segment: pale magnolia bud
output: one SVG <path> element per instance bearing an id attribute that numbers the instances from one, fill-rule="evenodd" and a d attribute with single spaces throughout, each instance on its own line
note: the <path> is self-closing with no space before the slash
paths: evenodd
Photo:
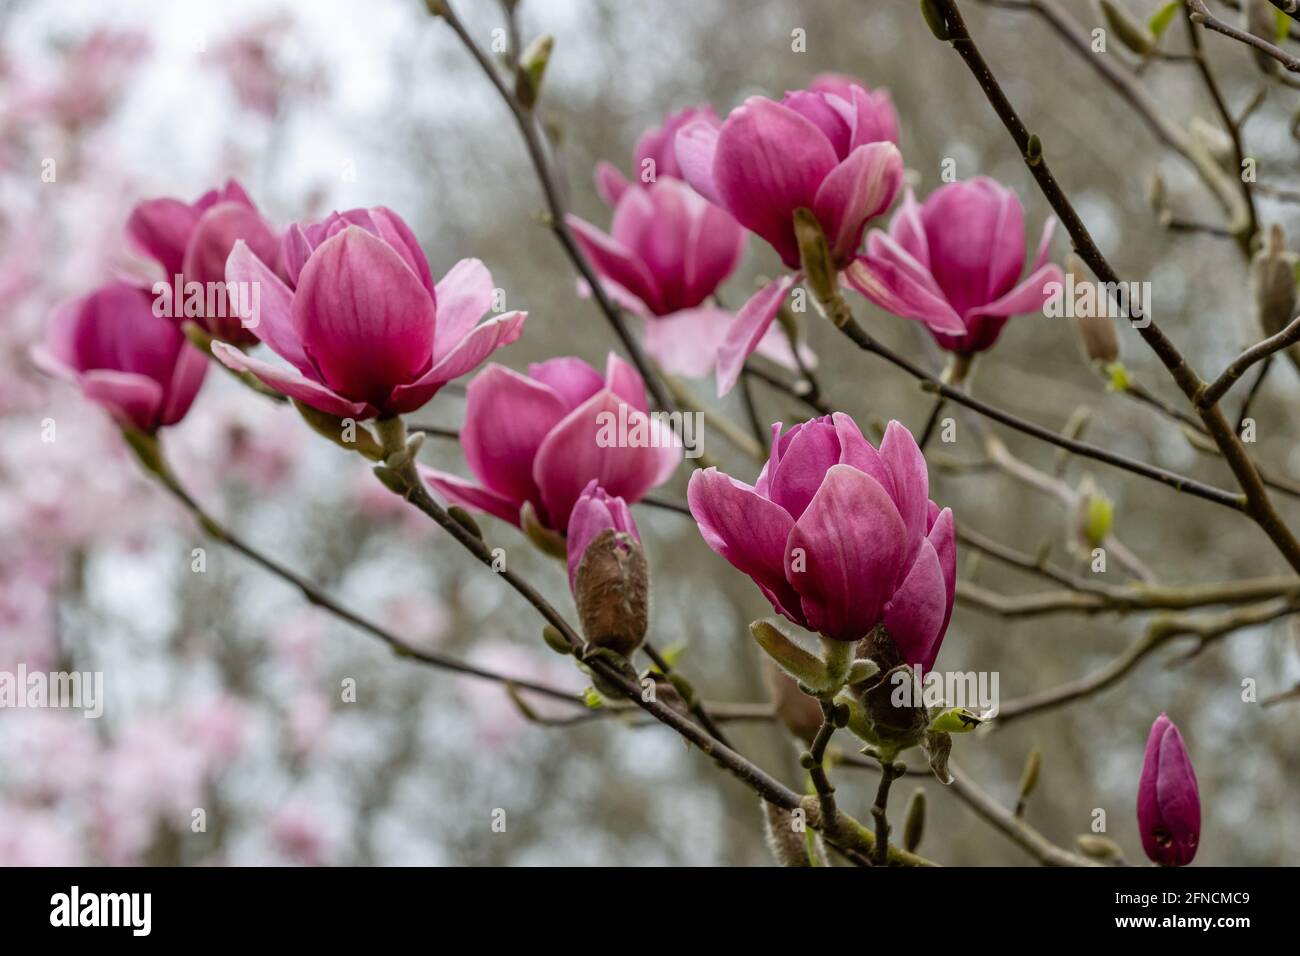
<path id="1" fill-rule="evenodd" d="M 1082 314 L 1076 315 L 1073 320 L 1080 343 L 1087 358 L 1100 366 L 1107 366 L 1119 358 L 1119 343 L 1113 319 L 1105 313 L 1108 309 L 1081 309 Z M 1087 279 L 1080 262 L 1076 256 L 1070 255 L 1066 262 L 1067 271 L 1074 288 L 1079 288 Z"/>
<path id="2" fill-rule="evenodd" d="M 1114 509 L 1113 502 L 1105 495 L 1090 477 L 1085 477 L 1079 487 L 1074 516 L 1074 534 L 1076 546 L 1087 553 L 1102 545 L 1113 527 Z"/>
<path id="3" fill-rule="evenodd" d="M 925 790 L 917 787 L 907 805 L 905 820 L 903 846 L 909 852 L 914 852 L 919 847 L 924 831 L 926 804 Z"/>
<path id="4" fill-rule="evenodd" d="M 1105 862 L 1122 863 L 1124 858 L 1122 849 L 1115 843 L 1107 838 L 1093 834 L 1083 834 L 1076 837 L 1076 844 L 1081 853 L 1090 858 Z"/>
<path id="5" fill-rule="evenodd" d="M 1141 55 L 1149 54 L 1155 45 L 1155 38 L 1146 27 L 1111 0 L 1099 0 L 1099 6 L 1109 29 L 1128 49 Z"/>
<path id="6" fill-rule="evenodd" d="M 585 549 L 575 574 L 574 595 L 583 634 L 589 643 L 627 656 L 632 654 L 644 639 L 648 626 L 648 568 L 641 544 L 630 534 L 609 528 L 599 533 Z"/>
<path id="7" fill-rule="evenodd" d="M 1288 325 L 1297 312 L 1296 272 L 1297 256 L 1286 249 L 1285 237 L 1281 227 L 1275 224 L 1269 230 L 1263 248 L 1254 256 L 1251 275 L 1260 326 L 1267 335 L 1275 335 Z"/>

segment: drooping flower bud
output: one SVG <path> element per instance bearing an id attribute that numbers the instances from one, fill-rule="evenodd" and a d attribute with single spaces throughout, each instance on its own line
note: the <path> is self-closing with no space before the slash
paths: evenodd
<path id="1" fill-rule="evenodd" d="M 648 625 L 648 569 L 638 532 L 627 505 L 621 498 L 610 496 L 594 480 L 589 483 L 573 509 L 568 528 L 568 561 L 570 582 L 584 636 L 592 644 L 610 649 L 626 656 L 634 652 L 644 639 Z"/>
<path id="2" fill-rule="evenodd" d="M 1296 266 L 1300 258 L 1286 249 L 1285 236 L 1280 226 L 1275 224 L 1269 229 L 1264 245 L 1253 259 L 1251 273 L 1259 323 L 1265 334 L 1271 336 L 1277 334 L 1295 317 L 1297 309 L 1297 285 Z"/>
<path id="3" fill-rule="evenodd" d="M 1154 723 L 1147 742 L 1143 767 L 1138 789 L 1137 816 L 1144 849 L 1151 861 L 1164 865 L 1181 866 L 1190 863 L 1194 857 L 1199 843 L 1201 819 L 1198 785 L 1181 733 L 1163 712 Z"/>

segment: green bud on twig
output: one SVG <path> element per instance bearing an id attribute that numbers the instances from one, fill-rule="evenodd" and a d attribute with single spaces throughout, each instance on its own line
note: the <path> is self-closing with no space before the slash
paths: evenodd
<path id="1" fill-rule="evenodd" d="M 542 634 L 543 638 L 548 647 L 557 653 L 566 656 L 573 655 L 574 648 L 557 628 L 549 624 L 543 626 Z"/>
<path id="2" fill-rule="evenodd" d="M 462 507 L 456 505 L 452 505 L 447 508 L 447 513 L 460 525 L 478 540 L 483 541 L 483 534 L 481 528 L 471 514 Z"/>
<path id="3" fill-rule="evenodd" d="M 1034 746 L 1028 755 L 1023 769 L 1018 798 L 1015 810 L 1015 816 L 1019 817 L 1023 815 L 1028 799 L 1036 788 L 1039 779 L 1041 764 L 1041 752 L 1038 746 Z"/>
<path id="4" fill-rule="evenodd" d="M 554 37 L 549 34 L 543 34 L 532 42 L 521 55 L 516 71 L 515 86 L 515 95 L 523 109 L 532 109 L 540 96 L 544 74 L 554 47 Z"/>
<path id="5" fill-rule="evenodd" d="M 1076 844 L 1081 853 L 1090 858 L 1107 862 L 1122 862 L 1124 858 L 1122 849 L 1115 843 L 1107 838 L 1094 834 L 1083 834 L 1076 837 Z"/>
<path id="6" fill-rule="evenodd" d="M 562 560 L 567 557 L 567 546 L 563 536 L 547 528 L 537 519 L 536 512 L 531 502 L 525 502 L 520 511 L 520 521 L 522 530 L 531 542 L 544 553 Z"/>
<path id="7" fill-rule="evenodd" d="M 907 806 L 903 839 L 903 846 L 909 852 L 914 852 L 919 846 L 923 836 L 924 830 L 926 807 L 926 798 L 924 789 L 918 787 L 913 793 Z"/>
<path id="8" fill-rule="evenodd" d="M 1025 156 L 1027 161 L 1030 166 L 1034 166 L 1038 164 L 1042 157 L 1042 145 L 1040 137 L 1036 134 L 1030 134 L 1027 144 Z"/>
<path id="9" fill-rule="evenodd" d="M 802 685 L 818 693 L 832 690 L 832 682 L 823 661 L 795 643 L 775 626 L 764 620 L 752 622 L 750 629 L 753 638 L 778 666 Z"/>
<path id="10" fill-rule="evenodd" d="M 966 708 L 960 707 L 954 707 L 945 710 L 932 719 L 927 730 L 932 733 L 966 733 L 974 730 L 983 724 L 984 720 Z"/>
<path id="11" fill-rule="evenodd" d="M 945 17 L 934 0 L 920 0 L 920 8 L 923 16 L 933 35 L 941 41 L 947 41 L 949 37 L 949 32 Z"/>
<path id="12" fill-rule="evenodd" d="M 358 422 L 346 420 L 321 411 L 295 399 L 291 402 L 309 426 L 316 432 L 342 448 L 360 453 L 369 460 L 382 461 L 385 457 L 384 450 L 368 427 Z"/>
<path id="13" fill-rule="evenodd" d="M 1118 6 L 1111 0 L 1100 0 L 1100 7 L 1109 29 L 1113 32 L 1123 45 L 1133 52 L 1145 56 L 1155 48 L 1155 39 L 1145 26 L 1134 19 L 1122 8 Z"/>
<path id="14" fill-rule="evenodd" d="M 838 293 L 835 267 L 821 224 L 809 209 L 801 207 L 794 212 L 794 228 L 800 251 L 802 267 L 809 287 L 818 303 L 826 302 Z"/>

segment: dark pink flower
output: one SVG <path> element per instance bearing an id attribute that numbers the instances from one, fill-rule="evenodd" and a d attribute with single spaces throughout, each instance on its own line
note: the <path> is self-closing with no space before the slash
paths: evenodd
<path id="1" fill-rule="evenodd" d="M 85 396 L 103 406 L 120 422 L 147 432 L 179 422 L 192 404 L 208 367 L 206 357 L 191 345 L 173 321 L 154 312 L 154 298 L 149 291 L 123 282 L 113 282 L 56 309 L 49 321 L 45 342 L 32 349 L 33 360 L 47 373 L 78 384 Z"/>
<path id="2" fill-rule="evenodd" d="M 835 640 L 856 641 L 883 623 L 907 663 L 931 668 L 951 618 L 956 582 L 955 531 L 951 512 L 929 501 L 926 463 L 909 430 L 891 421 L 878 450 L 871 445 L 848 415 L 838 413 L 792 427 L 783 436 L 777 423 L 770 458 L 752 487 L 711 468 L 692 475 L 688 491 L 690 509 L 710 547 L 754 580 L 776 611 L 798 625 Z"/>
<path id="3" fill-rule="evenodd" d="M 469 383 L 465 420 L 459 434 L 467 465 L 482 485 L 476 485 L 452 474 L 421 468 L 428 483 L 453 503 L 492 514 L 520 526 L 520 508 L 529 503 L 542 527 L 564 534 L 575 503 L 593 479 L 610 495 L 635 503 L 654 487 L 666 481 L 681 460 L 682 450 L 674 435 L 649 416 L 644 383 L 636 370 L 611 352 L 604 377 L 581 359 L 566 357 L 530 365 L 527 376 L 497 364 L 490 365 Z"/>
<path id="4" fill-rule="evenodd" d="M 527 313 L 508 312 L 479 323 L 492 306 L 494 286 L 487 268 L 477 259 L 462 260 L 435 286 L 425 257 L 413 233 L 395 213 L 383 207 L 348 211 L 306 228 L 291 226 L 285 237 L 282 257 L 287 285 L 244 242 L 237 242 L 227 262 L 227 281 L 254 284 L 260 288 L 260 313 L 251 324 L 252 333 L 292 367 L 257 360 L 222 342 L 213 343 L 213 353 L 232 369 L 252 372 L 263 384 L 328 414 L 358 420 L 413 411 L 426 403 L 444 384 L 476 368 L 494 351 L 518 339 Z"/>
<path id="5" fill-rule="evenodd" d="M 191 204 L 174 198 L 151 199 L 138 203 L 129 217 L 126 229 L 129 240 L 140 252 L 161 264 L 166 284 L 174 286 L 176 275 L 181 277 L 182 288 L 193 281 L 205 286 L 214 282 L 217 307 L 212 315 L 205 309 L 198 315 L 185 315 L 184 300 L 171 299 L 170 310 L 174 319 L 193 318 L 216 338 L 242 345 L 254 344 L 257 340 L 238 313 L 238 308 L 228 301 L 225 291 L 225 265 L 235 242 L 243 240 L 260 259 L 274 268 L 278 261 L 280 239 L 266 220 L 259 213 L 245 191 L 233 178 L 219 189 L 210 190 Z"/>
<path id="6" fill-rule="evenodd" d="M 856 290 L 887 311 L 924 322 L 942 348 L 966 354 L 982 351 L 993 345 L 1010 316 L 1039 311 L 1050 294 L 1049 284 L 1063 282 L 1061 268 L 1046 261 L 1055 220 L 1047 220 L 1029 276 L 1020 282 L 1025 256 L 1024 210 L 1015 193 L 985 176 L 941 186 L 920 205 L 909 192 L 886 232 L 874 229 L 867 239 L 867 252 L 846 269 L 843 276 Z"/>
<path id="7" fill-rule="evenodd" d="M 1199 843 L 1201 820 L 1198 785 L 1188 753 L 1178 728 L 1163 712 L 1153 724 L 1148 740 L 1138 789 L 1137 816 L 1144 849 L 1151 861 L 1168 866 L 1184 866 L 1193 860 Z"/>

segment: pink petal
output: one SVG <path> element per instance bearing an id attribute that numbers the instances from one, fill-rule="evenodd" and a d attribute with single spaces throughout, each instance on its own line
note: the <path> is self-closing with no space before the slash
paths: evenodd
<path id="1" fill-rule="evenodd" d="M 79 375 L 79 383 L 86 398 L 105 407 L 116 418 L 124 421 L 144 431 L 153 431 L 160 424 L 159 415 L 163 402 L 163 388 L 157 381 L 144 375 L 109 369 L 93 369 Z"/>
<path id="2" fill-rule="evenodd" d="M 740 308 L 718 353 L 717 372 L 717 388 L 719 396 L 725 395 L 733 388 L 743 369 L 744 364 L 767 332 L 789 290 L 800 278 L 799 274 L 781 276 L 763 287 Z"/>
<path id="3" fill-rule="evenodd" d="M 819 489 L 830 467 L 840 462 L 841 448 L 836 431 L 824 418 L 804 424 L 787 443 L 783 443 L 780 460 L 774 471 L 768 473 L 768 497 L 783 508 L 796 520 L 802 515 Z"/>
<path id="4" fill-rule="evenodd" d="M 595 168 L 595 182 L 598 195 L 607 205 L 614 207 L 623 193 L 630 185 L 628 181 L 618 169 L 608 162 L 600 161 Z"/>
<path id="5" fill-rule="evenodd" d="M 932 543 L 923 539 L 915 561 L 903 583 L 888 602 L 883 622 L 906 663 L 929 669 L 937 655 L 947 611 L 947 594 L 939 559 Z"/>
<path id="6" fill-rule="evenodd" d="M 436 491 L 452 504 L 493 515 L 518 527 L 520 523 L 520 503 L 469 482 L 457 476 L 420 465 L 416 465 L 420 476 Z"/>
<path id="7" fill-rule="evenodd" d="M 533 478 L 538 484 L 550 527 L 560 529 L 566 527 L 574 503 L 588 482 L 595 478 L 608 493 L 634 503 L 653 487 L 663 481 L 669 466 L 681 461 L 680 447 L 653 447 L 653 439 L 665 437 L 650 430 L 646 421 L 646 444 L 634 445 L 619 440 L 624 437 L 630 439 L 638 418 L 645 420 L 644 414 L 628 406 L 607 389 L 596 394 L 566 416 L 544 440 L 533 463 Z M 620 405 L 629 425 L 628 436 L 619 435 Z M 611 439 L 603 448 L 602 439 Z"/>
<path id="8" fill-rule="evenodd" d="M 126 229 L 128 238 L 141 253 L 154 259 L 162 265 L 166 278 L 181 274 L 186 247 L 199 215 L 191 206 L 176 199 L 160 198 L 137 203 L 127 222 Z"/>
<path id="9" fill-rule="evenodd" d="M 649 412 L 649 407 L 644 380 L 635 367 L 612 351 L 607 356 L 604 384 L 611 392 L 634 408 L 644 413 Z"/>
<path id="10" fill-rule="evenodd" d="M 715 293 L 720 285 L 732 274 L 742 258 L 746 242 L 746 233 L 730 214 L 711 204 L 700 203 L 692 212 L 692 223 L 685 252 L 685 268 L 683 298 L 693 308 Z"/>
<path id="11" fill-rule="evenodd" d="M 667 373 L 693 378 L 704 377 L 712 371 L 717 360 L 718 351 L 734 318 L 733 313 L 714 306 L 702 306 L 694 309 L 686 309 L 667 316 L 646 319 L 643 342 L 645 350 Z"/>
<path id="12" fill-rule="evenodd" d="M 644 302 L 652 311 L 661 307 L 661 296 L 652 274 L 644 262 L 639 259 L 633 251 L 575 215 L 570 214 L 565 218 L 576 240 L 595 269 L 604 277 L 616 283 Z M 624 204 L 640 192 L 630 190 L 624 197 Z"/>
<path id="13" fill-rule="evenodd" d="M 213 342 L 211 351 L 226 366 L 240 372 L 250 372 L 268 387 L 326 413 L 341 418 L 352 418 L 358 420 L 374 417 L 377 409 L 364 402 L 353 402 L 337 394 L 324 385 L 306 377 L 296 369 L 282 367 L 248 356 L 227 343 Z"/>
<path id="14" fill-rule="evenodd" d="M 823 227 L 832 255 L 836 262 L 845 262 L 858 250 L 867 221 L 886 210 L 893 202 L 902 184 L 903 170 L 901 155 L 894 143 L 878 142 L 860 146 L 828 174 L 818 189 L 812 210 Z"/>
<path id="15" fill-rule="evenodd" d="M 544 384 L 554 391 L 564 402 L 566 412 L 573 410 L 605 387 L 605 378 L 589 364 L 575 357 L 559 357 L 540 363 L 529 364 L 528 377 Z"/>
<path id="16" fill-rule="evenodd" d="M 968 181 L 947 184 L 934 192 L 923 205 L 921 215 L 929 242 L 931 259 L 930 270 L 956 312 L 961 314 L 986 303 L 991 263 L 998 261 L 999 274 L 1006 274 L 1008 265 L 1014 260 L 1015 269 L 1009 270 L 1010 275 L 1019 274 L 1024 256 L 1023 212 L 1018 214 L 1020 204 L 1014 193 L 987 177 L 976 177 Z"/>
<path id="17" fill-rule="evenodd" d="M 435 293 L 436 321 L 433 360 L 435 365 L 456 347 L 492 307 L 495 288 L 490 272 L 480 260 L 471 258 L 459 261 L 437 284 Z"/>
<path id="18" fill-rule="evenodd" d="M 793 213 L 800 208 L 813 209 L 818 189 L 839 161 L 831 143 L 814 123 L 793 110 L 762 97 L 751 97 L 728 117 L 719 132 L 713 172 L 722 204 L 740 223 L 772 244 L 789 268 L 800 267 L 800 255 L 793 227 Z"/>
<path id="19" fill-rule="evenodd" d="M 777 611 L 796 623 L 803 624 L 799 597 L 786 580 L 787 542 L 795 522 L 784 509 L 758 494 L 755 489 L 711 468 L 692 474 L 688 487 L 688 505 L 708 546 L 743 573 L 749 576 L 762 588 Z"/>
<path id="20" fill-rule="evenodd" d="M 703 120 L 696 120 L 681 128 L 676 135 L 674 146 L 676 159 L 686 182 L 702 196 L 716 205 L 723 206 L 714 177 L 714 163 L 719 141 L 719 128 Z"/>
<path id="21" fill-rule="evenodd" d="M 926 534 L 928 495 L 928 474 L 926 461 L 911 432 L 898 422 L 891 420 L 888 424 L 878 452 L 889 470 L 892 480 L 892 488 L 886 486 L 895 502 L 911 540 L 918 541 Z"/>
<path id="22" fill-rule="evenodd" d="M 464 423 L 459 433 L 467 466 L 486 488 L 517 503 L 528 501 L 541 502 L 540 490 L 533 478 L 533 462 L 544 439 L 568 412 L 561 398 L 549 387 L 503 366 L 492 363 L 468 385 Z"/>
<path id="23" fill-rule="evenodd" d="M 178 351 L 171 379 L 165 390 L 165 402 L 160 414 L 160 424 L 165 426 L 177 423 L 185 416 L 197 395 L 208 369 L 210 359 L 194 346 L 185 341 Z"/>
<path id="24" fill-rule="evenodd" d="M 414 382 L 394 388 L 385 406 L 389 412 L 406 413 L 420 408 L 445 384 L 473 370 L 495 351 L 516 341 L 522 333 L 527 314 L 523 312 L 508 312 L 494 317 L 476 327 L 467 335 L 446 355 L 426 373 Z"/>
<path id="25" fill-rule="evenodd" d="M 869 300 L 884 310 L 901 317 L 920 321 L 933 331 L 957 335 L 965 334 L 966 327 L 961 318 L 945 300 L 937 296 L 924 284 L 918 281 L 914 272 L 895 258 L 885 258 L 869 254 L 855 258 L 842 273 L 845 282 Z"/>
<path id="26" fill-rule="evenodd" d="M 226 263 L 226 279 L 230 282 L 245 283 L 258 289 L 259 301 L 257 314 L 248 318 L 249 327 L 256 337 L 277 354 L 306 374 L 311 374 L 312 366 L 305 354 L 297 330 L 292 321 L 292 292 L 258 256 L 243 241 L 237 241 L 231 251 Z"/>
<path id="27" fill-rule="evenodd" d="M 810 628 L 834 639 L 855 640 L 865 636 L 881 618 L 885 601 L 892 595 L 906 566 L 907 550 L 905 526 L 889 494 L 875 479 L 850 466 L 838 464 L 830 468 L 818 492 L 791 532 L 789 546 L 792 562 L 787 567 L 787 579 L 801 596 L 803 609 Z M 805 570 L 796 570 L 801 552 L 806 562 Z"/>
<path id="28" fill-rule="evenodd" d="M 292 305 L 292 319 L 305 351 L 333 391 L 381 407 L 397 385 L 416 379 L 430 367 L 435 326 L 435 301 L 394 247 L 359 227 L 351 226 L 321 244 L 304 266 Z"/>

